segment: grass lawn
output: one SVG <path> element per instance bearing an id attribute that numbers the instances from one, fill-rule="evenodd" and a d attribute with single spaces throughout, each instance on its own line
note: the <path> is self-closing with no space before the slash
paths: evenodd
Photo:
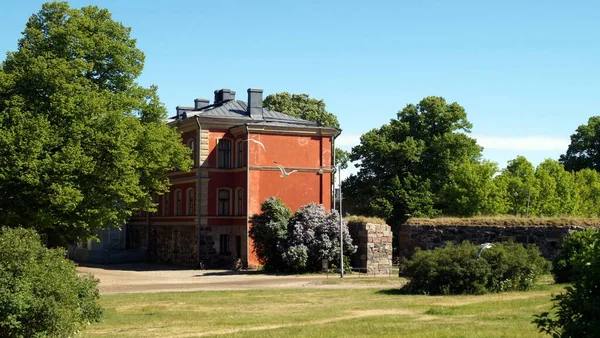
<path id="1" fill-rule="evenodd" d="M 234 337 L 479 337 L 544 337 L 531 322 L 532 315 L 551 309 L 550 295 L 561 291 L 565 285 L 547 285 L 540 284 L 531 292 L 514 292 L 476 296 L 418 296 L 398 294 L 397 289 L 389 288 L 382 289 L 362 288 L 316 289 L 318 288 L 244 291 L 217 291 L 110 295 L 102 296 L 101 302 L 105 309 L 104 322 L 91 325 L 81 334 L 86 337 L 190 337 L 211 336 Z M 359 283 L 359 279 L 348 279 L 348 283 Z"/>

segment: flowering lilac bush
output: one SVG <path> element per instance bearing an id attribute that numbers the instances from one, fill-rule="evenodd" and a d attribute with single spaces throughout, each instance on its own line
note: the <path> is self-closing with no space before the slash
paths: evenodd
<path id="1" fill-rule="evenodd" d="M 254 250 L 266 270 L 286 270 L 300 272 L 317 271 L 321 269 L 322 258 L 334 263 L 339 259 L 340 251 L 340 217 L 338 212 L 334 210 L 327 212 L 323 206 L 312 203 L 304 206 L 292 216 L 288 208 L 278 198 L 272 197 L 262 202 L 261 213 L 252 217 L 252 227 L 249 234 L 254 242 Z M 344 248 L 344 257 L 356 252 L 356 247 L 352 243 L 346 221 L 343 226 Z"/>
<path id="2" fill-rule="evenodd" d="M 266 270 L 286 270 L 286 265 L 282 259 L 283 245 L 287 237 L 287 229 L 291 213 L 281 200 L 275 197 L 271 197 L 263 202 L 261 206 L 261 214 L 254 215 L 251 219 L 252 225 L 249 231 L 249 235 L 254 242 L 254 249 L 256 254 Z"/>
<path id="3" fill-rule="evenodd" d="M 295 271 L 318 271 L 321 267 L 321 263 L 322 259 L 326 259 L 331 262 L 339 259 L 340 251 L 340 217 L 338 212 L 334 210 L 327 212 L 322 205 L 312 203 L 302 207 L 289 221 L 287 240 L 285 244 L 285 250 L 282 257 L 288 268 Z M 344 248 L 344 255 L 347 256 L 355 252 L 357 247 L 353 245 L 346 222 L 343 226 Z"/>

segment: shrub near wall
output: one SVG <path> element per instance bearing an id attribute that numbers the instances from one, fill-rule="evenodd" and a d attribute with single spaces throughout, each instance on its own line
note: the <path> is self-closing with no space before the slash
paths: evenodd
<path id="1" fill-rule="evenodd" d="M 545 312 L 535 316 L 534 322 L 540 330 L 554 337 L 600 337 L 600 232 L 594 232 L 591 243 L 585 245 L 580 252 L 574 254 L 570 260 L 576 273 L 572 276 L 574 285 L 565 287 L 565 292 L 553 297 L 554 304 L 552 314 Z"/>
<path id="2" fill-rule="evenodd" d="M 79 275 L 75 268 L 75 264 L 65 258 L 64 249 L 47 249 L 40 243 L 40 238 L 33 230 L 0 228 L 0 337 L 32 337 L 53 336 L 64 337 L 71 336 L 87 323 L 100 320 L 102 311 L 97 302 L 99 296 L 97 288 L 98 281 L 88 275 Z"/>
<path id="3" fill-rule="evenodd" d="M 597 228 L 591 228 L 586 230 L 574 232 L 564 239 L 562 245 L 552 263 L 552 273 L 556 283 L 568 283 L 573 281 L 574 277 L 577 273 L 571 261 L 578 254 L 584 251 L 585 248 L 593 243 Z"/>
<path id="4" fill-rule="evenodd" d="M 401 266 L 401 273 L 409 278 L 409 283 L 402 289 L 408 293 L 439 295 L 458 294 L 479 294 L 487 292 L 494 292 L 514 290 L 528 290 L 542 274 L 548 271 L 549 263 L 541 257 L 536 247 L 532 246 L 525 248 L 521 244 L 507 243 L 495 243 L 492 248 L 483 250 L 480 258 L 477 254 L 479 247 L 465 241 L 458 245 L 447 243 L 446 247 L 433 250 L 417 250 L 411 259 Z"/>

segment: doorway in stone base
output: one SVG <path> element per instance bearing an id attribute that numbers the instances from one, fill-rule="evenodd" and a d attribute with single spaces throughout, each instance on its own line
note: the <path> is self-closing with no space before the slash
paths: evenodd
<path id="1" fill-rule="evenodd" d="M 241 259 L 242 255 L 242 245 L 241 236 L 235 236 L 235 250 L 236 250 L 235 254 L 237 259 Z"/>

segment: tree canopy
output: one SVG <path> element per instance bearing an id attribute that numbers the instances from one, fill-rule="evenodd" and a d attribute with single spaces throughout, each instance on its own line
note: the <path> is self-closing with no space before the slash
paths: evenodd
<path id="1" fill-rule="evenodd" d="M 319 123 L 321 126 L 340 129 L 340 125 L 336 116 L 326 110 L 326 103 L 322 100 L 312 98 L 307 94 L 291 94 L 287 92 L 280 92 L 282 93 L 271 94 L 266 97 L 263 102 L 264 107 L 268 109 L 284 113 L 292 116 Z M 341 165 L 343 170 L 348 167 L 349 157 L 349 152 L 336 147 L 335 152 L 335 166 Z"/>
<path id="2" fill-rule="evenodd" d="M 361 143 L 352 149 L 351 160 L 360 161 L 358 173 L 349 177 L 343 185 L 344 193 L 353 212 L 385 218 L 393 224 L 398 224 L 407 218 L 408 214 L 416 216 L 435 216 L 446 208 L 447 201 L 440 197 L 444 186 L 455 183 L 450 182 L 450 173 L 463 164 L 476 162 L 480 160 L 482 148 L 478 146 L 475 140 L 467 135 L 471 127 L 465 109 L 457 103 L 447 103 L 443 97 L 426 97 L 417 104 L 410 104 L 397 113 L 397 118 L 377 129 L 373 129 L 361 137 Z"/>
<path id="3" fill-rule="evenodd" d="M 154 191 L 161 193 L 168 189 L 167 171 L 177 167 L 185 170 L 190 167 L 189 150 L 181 144 L 179 134 L 164 124 L 166 110 L 159 100 L 156 87 L 145 88 L 134 82 L 143 70 L 144 55 L 130 36 L 130 29 L 113 20 L 107 10 L 92 6 L 79 9 L 70 8 L 66 2 L 51 2 L 43 5 L 40 11 L 29 18 L 16 52 L 9 52 L 0 69 L 0 225 L 34 228 L 44 235 L 51 245 L 93 236 L 98 229 L 119 225 L 135 210 L 154 210 L 150 194 Z"/>
<path id="4" fill-rule="evenodd" d="M 571 137 L 571 141 L 566 153 L 560 156 L 560 161 L 568 171 L 577 171 L 586 168 L 592 169 L 600 171 L 600 116 L 592 116 L 586 125 L 581 125 L 577 128 L 575 133 Z"/>

